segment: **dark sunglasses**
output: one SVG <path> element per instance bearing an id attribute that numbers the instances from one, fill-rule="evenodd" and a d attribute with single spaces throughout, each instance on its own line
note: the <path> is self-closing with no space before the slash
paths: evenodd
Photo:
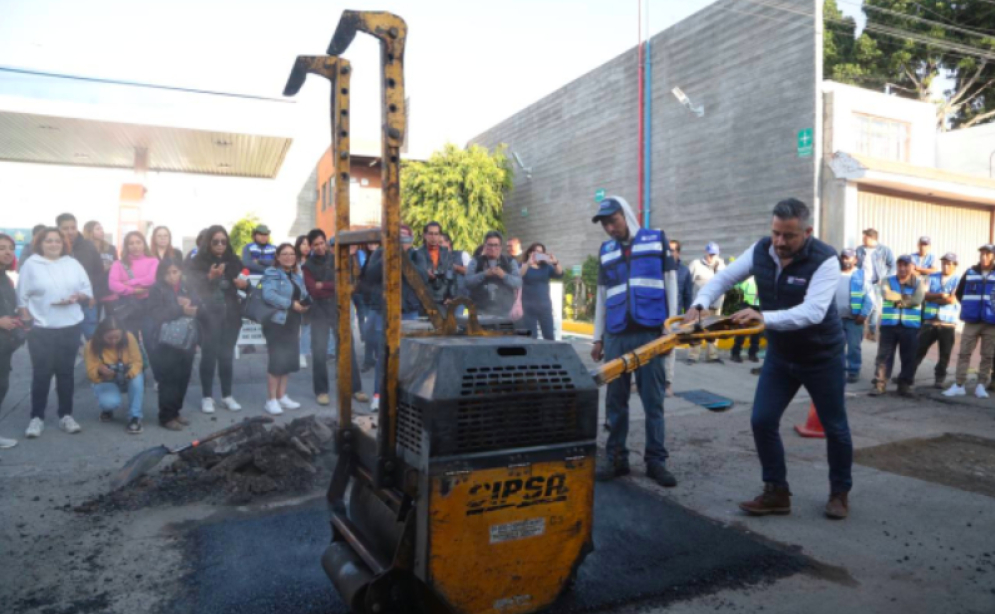
<path id="1" fill-rule="evenodd" d="M 227 245 L 228 241 L 223 239 L 221 240 L 212 240 L 211 243 L 213 245 Z"/>

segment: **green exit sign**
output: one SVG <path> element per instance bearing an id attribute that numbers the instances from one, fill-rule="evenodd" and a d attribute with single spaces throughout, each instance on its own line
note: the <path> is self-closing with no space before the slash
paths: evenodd
<path id="1" fill-rule="evenodd" d="M 813 128 L 798 130 L 797 139 L 797 154 L 799 158 L 805 158 L 812 157 L 814 149 L 814 143 Z"/>
<path id="2" fill-rule="evenodd" d="M 594 195 L 595 203 L 599 203 L 606 198 L 606 192 L 604 188 L 596 190 Z"/>

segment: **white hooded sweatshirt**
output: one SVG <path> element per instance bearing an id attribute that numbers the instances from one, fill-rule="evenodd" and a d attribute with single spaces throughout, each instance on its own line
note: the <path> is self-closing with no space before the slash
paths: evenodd
<path id="1" fill-rule="evenodd" d="M 605 305 L 607 289 L 604 285 L 598 284 L 596 298 L 596 306 L 594 322 L 594 342 L 602 341 L 605 333 L 605 325 L 606 309 Z M 609 196 L 619 202 L 626 220 L 629 233 L 629 240 L 621 243 L 628 246 L 641 228 L 638 218 L 626 200 L 619 196 Z M 666 295 L 668 306 L 668 313 L 673 315 L 678 313 L 677 280 L 677 271 L 670 271 L 665 274 Z M 669 256 L 669 244 L 663 247 Z"/>
<path id="2" fill-rule="evenodd" d="M 93 291 L 87 274 L 79 262 L 70 256 L 63 256 L 56 260 L 50 260 L 38 254 L 34 254 L 21 265 L 17 289 L 18 303 L 19 308 L 27 308 L 34 321 L 34 326 L 46 329 L 66 328 L 77 324 L 83 320 L 83 313 L 80 303 L 57 305 L 74 294 L 89 298 L 93 296 Z"/>

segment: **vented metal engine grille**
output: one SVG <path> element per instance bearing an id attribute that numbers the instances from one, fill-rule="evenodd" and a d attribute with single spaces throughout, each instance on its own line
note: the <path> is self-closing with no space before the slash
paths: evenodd
<path id="1" fill-rule="evenodd" d="M 397 437 L 399 445 L 416 454 L 420 454 L 422 438 L 423 422 L 421 409 L 404 401 L 398 403 L 398 420 Z"/>
<path id="2" fill-rule="evenodd" d="M 456 450 L 459 454 L 509 448 L 517 448 L 575 441 L 583 438 L 583 430 L 580 423 L 574 386 L 569 373 L 556 363 L 535 365 L 513 365 L 470 368 L 465 370 L 457 411 Z"/>
<path id="3" fill-rule="evenodd" d="M 543 364 L 541 365 L 515 365 L 467 368 L 463 376 L 461 396 L 489 395 L 496 393 L 554 391 L 565 391 L 575 389 L 572 380 L 567 371 L 557 364 Z"/>

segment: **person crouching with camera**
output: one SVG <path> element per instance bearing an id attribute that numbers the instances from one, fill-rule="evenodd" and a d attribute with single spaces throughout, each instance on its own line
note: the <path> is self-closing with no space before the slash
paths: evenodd
<path id="1" fill-rule="evenodd" d="M 100 422 L 112 422 L 114 411 L 121 407 L 124 393 L 129 396 L 129 419 L 125 431 L 130 434 L 142 433 L 142 409 L 144 394 L 144 382 L 142 354 L 135 336 L 124 329 L 115 316 L 106 317 L 98 326 L 93 337 L 87 344 L 84 353 L 87 373 L 101 409 Z"/>
<path id="2" fill-rule="evenodd" d="M 296 250 L 292 244 L 284 243 L 277 248 L 275 265 L 265 270 L 262 285 L 262 297 L 264 302 L 275 310 L 272 316 L 262 324 L 268 352 L 267 382 L 268 394 L 265 411 L 274 415 L 282 414 L 284 409 L 298 409 L 300 404 L 290 399 L 286 392 L 289 374 L 298 371 L 300 367 L 299 355 L 300 331 L 302 315 L 308 310 L 311 300 L 298 267 Z"/>

